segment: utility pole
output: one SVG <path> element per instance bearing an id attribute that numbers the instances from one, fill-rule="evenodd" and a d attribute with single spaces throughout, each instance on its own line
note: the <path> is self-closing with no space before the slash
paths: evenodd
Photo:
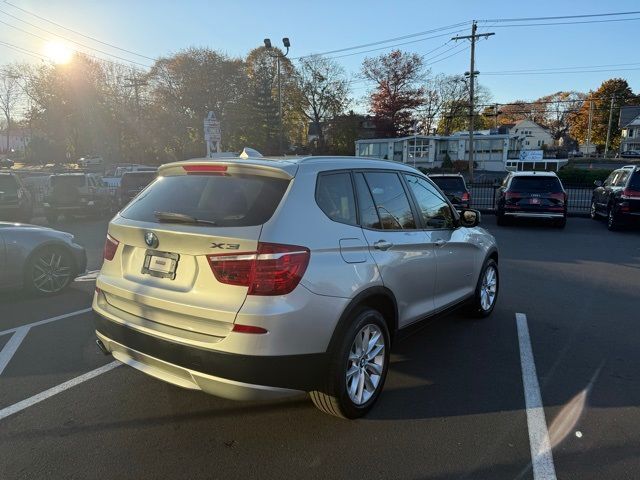
<path id="1" fill-rule="evenodd" d="M 592 117 L 593 109 L 593 102 L 594 101 L 590 100 L 589 105 L 588 125 L 587 140 L 587 155 L 591 155 L 591 147 L 590 149 L 591 141 Z"/>
<path id="2" fill-rule="evenodd" d="M 477 38 L 487 38 L 495 33 L 487 33 L 477 34 L 477 23 L 474 19 L 472 23 L 471 35 L 453 37 L 452 40 L 456 41 L 466 39 L 470 40 L 471 46 L 470 70 L 468 74 L 470 81 L 469 91 L 470 95 L 469 107 L 470 111 L 469 116 L 469 169 L 470 181 L 473 182 L 474 176 L 474 161 L 473 157 L 474 149 L 473 143 L 474 131 L 474 96 L 475 76 L 479 74 L 479 72 L 475 70 L 475 45 Z"/>
<path id="3" fill-rule="evenodd" d="M 131 83 L 123 85 L 126 88 L 134 88 L 135 103 L 136 107 L 136 112 L 137 120 L 140 121 L 140 112 L 139 91 L 140 87 L 148 85 L 148 82 L 138 77 L 134 76 L 135 77 L 131 77 L 124 79 Z"/>
<path id="4" fill-rule="evenodd" d="M 269 38 L 264 39 L 264 44 L 268 55 L 273 58 L 275 57 L 277 62 L 277 75 L 278 97 L 278 109 L 279 127 L 278 142 L 280 155 L 283 155 L 283 128 L 282 105 L 281 76 L 281 59 L 285 58 L 288 55 L 290 47 L 290 41 L 288 37 L 284 37 L 282 40 L 286 51 L 284 54 L 278 51 L 274 55 L 268 52 L 273 48 Z"/>
<path id="5" fill-rule="evenodd" d="M 615 98 L 612 94 L 610 106 L 610 111 L 608 123 L 607 133 L 605 147 L 604 158 L 607 158 L 609 146 L 611 127 L 612 121 L 612 117 L 614 102 L 614 98 Z"/>

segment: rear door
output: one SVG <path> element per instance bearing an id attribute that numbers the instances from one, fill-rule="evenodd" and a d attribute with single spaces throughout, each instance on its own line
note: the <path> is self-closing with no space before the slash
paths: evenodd
<path id="1" fill-rule="evenodd" d="M 355 178 L 361 225 L 372 255 L 378 266 L 384 285 L 392 291 L 396 298 L 399 314 L 399 327 L 403 327 L 434 311 L 434 293 L 436 273 L 436 265 L 434 248 L 425 233 L 417 228 L 416 214 L 412 207 L 399 174 L 393 171 L 366 171 L 355 173 Z"/>
<path id="2" fill-rule="evenodd" d="M 436 309 L 442 309 L 472 294 L 475 288 L 474 269 L 478 252 L 477 244 L 473 240 L 473 230 L 457 226 L 455 217 L 450 205 L 441 195 L 439 191 L 426 179 L 417 175 L 405 174 L 405 178 L 418 206 L 420 213 L 420 222 L 429 241 L 434 247 L 436 258 L 437 272 L 434 293 L 434 304 Z"/>
<path id="3" fill-rule="evenodd" d="M 116 246 L 113 259 L 104 262 L 98 284 L 106 290 L 106 301 L 121 310 L 143 318 L 192 331 L 215 335 L 221 324 L 233 322 L 248 293 L 246 281 L 248 261 L 256 252 L 262 226 L 272 215 L 283 197 L 291 179 L 284 171 L 254 169 L 238 166 L 220 171 L 209 171 L 211 164 L 189 175 L 178 166 L 171 172 L 166 172 L 122 211 L 110 224 L 109 233 Z"/>

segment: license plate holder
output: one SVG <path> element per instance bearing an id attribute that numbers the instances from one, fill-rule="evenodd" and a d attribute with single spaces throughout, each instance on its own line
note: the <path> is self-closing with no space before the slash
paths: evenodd
<path id="1" fill-rule="evenodd" d="M 141 273 L 160 278 L 166 278 L 174 280 L 176 276 L 176 271 L 179 260 L 179 255 L 174 253 L 165 252 L 153 250 L 146 250 L 144 262 Z"/>
<path id="2" fill-rule="evenodd" d="M 530 198 L 529 203 L 535 205 L 539 205 L 541 202 L 539 198 Z"/>

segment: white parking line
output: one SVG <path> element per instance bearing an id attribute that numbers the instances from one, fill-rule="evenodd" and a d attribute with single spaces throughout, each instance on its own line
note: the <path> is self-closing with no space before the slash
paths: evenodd
<path id="1" fill-rule="evenodd" d="M 539 385 L 532 349 L 526 314 L 516 313 L 516 319 L 519 342 L 522 376 L 524 388 L 526 410 L 533 474 L 534 480 L 556 480 L 556 475 L 547 426 Z"/>
<path id="2" fill-rule="evenodd" d="M 20 329 L 25 327 L 30 328 L 42 325 L 60 320 L 92 311 L 92 308 L 87 308 L 85 309 L 79 310 L 46 319 L 28 324 L 16 327 L 0 332 L 0 336 L 16 332 Z"/>
<path id="3" fill-rule="evenodd" d="M 28 332 L 30 328 L 26 326 L 17 329 L 16 331 L 5 345 L 3 349 L 0 352 L 0 374 L 2 374 L 5 368 L 15 353 Z"/>
<path id="4" fill-rule="evenodd" d="M 56 386 L 10 406 L 0 410 L 0 420 L 25 409 L 44 400 L 86 381 L 92 379 L 121 365 L 117 360 L 110 363 Z"/>

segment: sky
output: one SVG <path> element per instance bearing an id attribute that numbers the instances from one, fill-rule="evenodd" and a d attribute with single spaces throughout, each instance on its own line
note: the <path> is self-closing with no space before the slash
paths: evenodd
<path id="1" fill-rule="evenodd" d="M 515 27 L 513 22 L 480 22 L 484 20 L 640 11 L 640 0 L 622 0 L 610 2 L 594 0 L 543 0 L 516 2 L 485 0 L 428 1 L 328 0 L 310 2 L 301 0 L 264 1 L 144 0 L 7 0 L 0 0 L 0 27 L 0 64 L 15 61 L 39 62 L 36 58 L 6 47 L 3 42 L 40 54 L 44 54 L 46 39 L 57 38 L 44 29 L 111 54 L 146 64 L 152 61 L 76 35 L 15 8 L 11 4 L 94 38 L 151 58 L 165 56 L 191 46 L 209 47 L 236 57 L 243 56 L 267 37 L 280 47 L 282 37 L 289 37 L 291 42 L 290 58 L 326 52 L 441 28 L 476 19 L 480 21 L 477 32 L 495 32 L 493 36 L 478 42 L 476 49 L 476 69 L 481 72 L 477 81 L 489 89 L 495 102 L 505 103 L 517 99 L 532 100 L 560 90 L 586 91 L 597 88 L 603 80 L 613 77 L 625 77 L 634 91 L 640 92 L 640 59 L 635 61 L 640 14 L 626 16 L 624 21 L 545 26 L 522 26 L 533 22 L 521 22 Z M 395 48 L 423 55 L 432 73 L 459 74 L 469 70 L 468 42 L 453 43 L 450 36 L 470 34 L 470 24 L 407 39 L 328 55 L 336 58 L 353 80 L 352 95 L 357 99 L 366 96 L 368 84 L 357 78 L 363 58 L 391 51 L 396 43 L 410 42 Z M 541 74 L 491 74 L 513 70 L 533 70 Z M 13 25 L 36 34 L 42 39 L 8 26 Z M 582 73 L 570 73 L 568 67 L 581 67 Z M 94 50 L 93 55 L 118 60 Z M 382 49 L 363 54 L 356 51 Z M 584 18 L 589 21 L 607 19 L 603 18 Z M 73 48 L 84 49 L 67 41 Z"/>

